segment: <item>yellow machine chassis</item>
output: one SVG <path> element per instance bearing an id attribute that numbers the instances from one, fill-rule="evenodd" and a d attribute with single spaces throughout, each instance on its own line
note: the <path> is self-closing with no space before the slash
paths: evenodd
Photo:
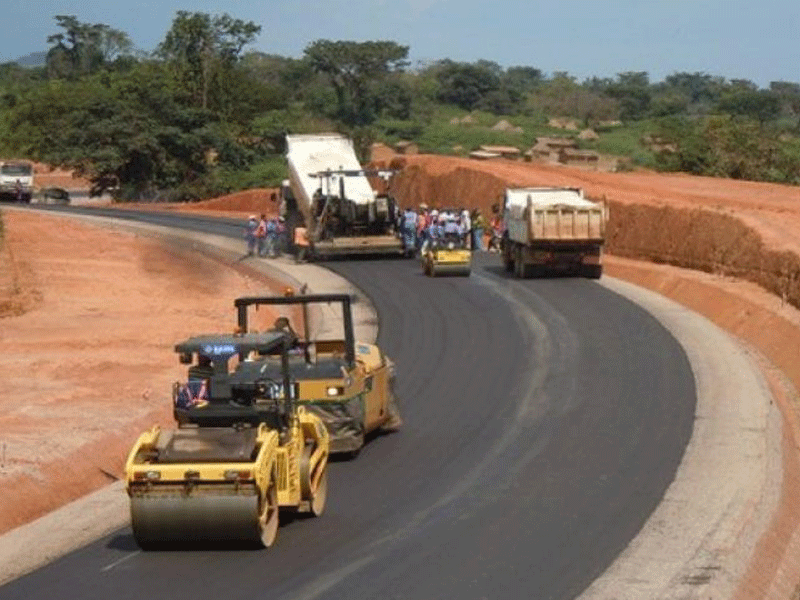
<path id="1" fill-rule="evenodd" d="M 431 276 L 454 275 L 469 276 L 471 272 L 471 250 L 460 248 L 453 249 L 443 248 L 428 248 L 423 258 L 423 268 L 426 275 Z"/>
<path id="2" fill-rule="evenodd" d="M 270 429 L 263 423 L 258 426 L 253 445 L 255 456 L 242 456 L 241 460 L 158 462 L 159 451 L 177 437 L 190 451 L 193 444 L 200 449 L 203 445 L 203 428 L 191 427 L 162 431 L 157 425 L 140 436 L 129 454 L 126 464 L 127 492 L 131 501 L 131 519 L 134 535 L 141 547 L 148 547 L 165 543 L 208 542 L 248 542 L 269 546 L 274 541 L 280 508 L 320 515 L 324 507 L 327 488 L 326 480 L 329 439 L 325 426 L 318 417 L 299 407 L 283 444 L 279 432 Z"/>

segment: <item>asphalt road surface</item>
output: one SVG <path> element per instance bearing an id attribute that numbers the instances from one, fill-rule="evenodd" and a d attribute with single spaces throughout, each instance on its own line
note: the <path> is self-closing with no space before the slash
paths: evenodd
<path id="1" fill-rule="evenodd" d="M 399 397 L 405 423 L 401 432 L 372 439 L 356 459 L 331 464 L 328 507 L 320 519 L 298 519 L 282 524 L 275 547 L 264 551 L 234 549 L 140 552 L 126 528 L 0 588 L 0 599 L 54 597 L 137 599 L 144 597 L 211 599 L 261 598 L 292 599 L 575 598 L 612 562 L 639 530 L 672 480 L 691 434 L 695 407 L 694 379 L 683 349 L 655 319 L 632 303 L 589 280 L 567 278 L 518 281 L 504 276 L 497 255 L 480 256 L 470 278 L 426 278 L 415 260 L 338 261 L 329 265 L 364 291 L 373 300 L 380 317 L 379 345 L 396 362 Z M 210 232 L 241 236 L 241 224 L 214 225 L 204 218 L 160 215 L 159 224 L 181 223 Z"/>

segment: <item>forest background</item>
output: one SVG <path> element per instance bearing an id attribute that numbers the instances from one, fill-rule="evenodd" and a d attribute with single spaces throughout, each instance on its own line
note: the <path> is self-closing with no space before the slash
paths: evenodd
<path id="1" fill-rule="evenodd" d="M 252 187 L 273 187 L 285 178 L 284 135 L 336 130 L 352 138 L 364 161 L 373 142 L 414 141 L 424 153 L 464 155 L 483 145 L 513 146 L 525 152 L 542 136 L 565 136 L 564 121 L 597 134 L 589 139 L 576 139 L 580 147 L 618 158 L 621 169 L 642 168 L 800 185 L 800 82 L 774 81 L 765 89 L 748 80 L 723 78 L 702 72 L 678 72 L 652 83 L 647 72 L 621 72 L 613 78 L 592 77 L 580 82 L 566 72 L 545 73 L 534 66 L 522 65 L 505 68 L 491 61 L 459 62 L 444 58 L 411 69 L 408 46 L 385 40 L 361 42 L 320 39 L 309 44 L 299 59 L 248 51 L 262 26 L 224 14 L 178 11 L 162 41 L 152 53 L 135 49 L 126 33 L 102 24 L 83 23 L 73 15 L 57 15 L 39 66 L 21 66 L 17 61 L 0 65 L 0 156 L 26 158 L 73 170 L 91 181 L 93 195 L 109 192 L 118 200 L 197 200 Z"/>

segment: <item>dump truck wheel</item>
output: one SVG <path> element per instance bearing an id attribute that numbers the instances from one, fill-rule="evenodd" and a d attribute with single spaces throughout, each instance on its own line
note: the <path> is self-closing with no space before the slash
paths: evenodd
<path id="1" fill-rule="evenodd" d="M 276 537 L 279 524 L 279 509 L 277 493 L 277 483 L 274 470 L 271 475 L 270 484 L 263 502 L 264 506 L 259 519 L 260 540 L 264 547 L 270 547 L 274 542 Z"/>
<path id="2" fill-rule="evenodd" d="M 514 258 L 508 253 L 504 252 L 503 256 L 503 260 L 505 271 L 509 273 L 513 273 L 515 266 Z"/>
<path id="3" fill-rule="evenodd" d="M 602 275 L 602 265 L 582 265 L 582 273 L 584 277 L 592 279 L 600 279 Z"/>
<path id="4" fill-rule="evenodd" d="M 310 511 L 313 516 L 318 517 L 322 515 L 325 507 L 327 496 L 327 465 L 326 465 L 321 476 L 318 484 L 310 503 Z"/>
<path id="5" fill-rule="evenodd" d="M 516 277 L 521 279 L 526 277 L 526 267 L 521 250 L 517 249 L 515 260 L 514 269 Z"/>

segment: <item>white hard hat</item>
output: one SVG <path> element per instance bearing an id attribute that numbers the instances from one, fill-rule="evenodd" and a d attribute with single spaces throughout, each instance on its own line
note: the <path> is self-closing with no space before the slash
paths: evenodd
<path id="1" fill-rule="evenodd" d="M 433 216 L 438 216 L 439 213 L 438 210 L 434 209 L 429 213 Z"/>

